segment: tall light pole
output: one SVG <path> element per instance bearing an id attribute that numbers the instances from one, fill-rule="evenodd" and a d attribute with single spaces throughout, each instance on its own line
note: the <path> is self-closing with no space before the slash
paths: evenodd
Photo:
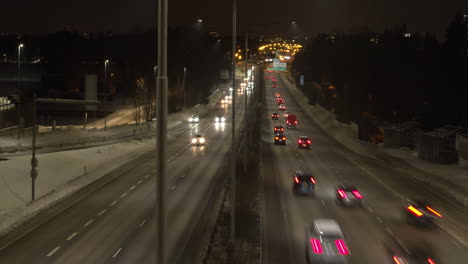
<path id="1" fill-rule="evenodd" d="M 232 37 L 232 84 L 233 88 L 232 97 L 232 128 L 231 167 L 231 225 L 230 229 L 232 257 L 234 257 L 235 247 L 235 219 L 236 191 L 236 158 L 235 151 L 236 147 L 235 136 L 235 126 L 236 122 L 235 118 L 236 86 L 236 76 L 235 72 L 236 68 L 236 56 L 235 58 L 236 50 L 236 39 L 237 31 L 236 33 L 237 13 L 237 1 L 233 0 L 232 3 L 233 4 L 232 15 L 233 28 Z"/>
<path id="2" fill-rule="evenodd" d="M 158 0 L 158 62 L 157 91 L 157 113 L 156 138 L 156 170 L 158 174 L 156 182 L 156 206 L 155 210 L 158 221 L 157 226 L 157 253 L 156 264 L 166 264 L 166 258 L 165 235 L 166 229 L 166 189 L 167 167 L 167 99 L 168 88 L 167 67 L 167 33 L 168 0 Z"/>
<path id="3" fill-rule="evenodd" d="M 23 45 L 22 43 L 18 45 L 18 57 L 17 59 L 18 71 L 17 88 L 21 95 L 21 49 L 24 48 L 24 43 Z M 20 139 L 21 125 L 22 127 L 21 116 L 21 99 L 19 96 L 17 108 L 18 114 L 18 133 L 17 138 L 18 140 Z"/>
<path id="4" fill-rule="evenodd" d="M 107 103 L 107 69 L 107 65 L 109 64 L 109 60 L 105 60 L 104 67 L 105 65 L 105 71 L 104 76 L 105 74 L 104 83 L 104 115 L 105 113 L 104 122 L 104 128 L 106 131 L 107 127 L 107 113 L 106 109 Z"/>
<path id="5" fill-rule="evenodd" d="M 249 81 L 248 74 L 248 32 L 246 32 L 245 39 L 245 76 L 246 84 L 244 94 L 244 134 L 247 129 L 247 123 L 248 125 L 247 118 L 247 92 L 249 85 L 250 79 Z M 244 148 L 244 169 L 245 173 L 247 170 L 247 156 L 248 154 L 247 149 L 248 143 L 249 142 L 245 141 Z M 245 135 L 244 138 L 247 138 L 247 135 Z"/>
<path id="6" fill-rule="evenodd" d="M 185 66 L 183 69 L 183 76 L 182 83 L 181 87 L 182 85 L 183 99 L 183 106 L 185 110 L 186 98 L 185 93 L 186 93 L 185 89 L 186 81 L 186 73 L 187 69 Z"/>

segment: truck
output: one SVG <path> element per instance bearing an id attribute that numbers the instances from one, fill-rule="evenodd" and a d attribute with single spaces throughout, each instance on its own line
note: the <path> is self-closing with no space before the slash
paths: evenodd
<path id="1" fill-rule="evenodd" d="M 297 128 L 298 121 L 297 120 L 296 115 L 292 114 L 288 114 L 286 121 L 286 124 L 287 128 Z"/>

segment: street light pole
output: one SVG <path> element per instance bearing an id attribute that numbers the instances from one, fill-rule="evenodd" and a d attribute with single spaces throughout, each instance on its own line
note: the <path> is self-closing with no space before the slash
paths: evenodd
<path id="1" fill-rule="evenodd" d="M 104 115 L 105 113 L 104 122 L 104 128 L 106 131 L 107 127 L 107 113 L 106 109 L 107 103 L 107 70 L 107 66 L 109 62 L 109 60 L 105 60 L 105 71 L 104 76 L 105 74 L 104 85 Z"/>
<path id="2" fill-rule="evenodd" d="M 185 89 L 186 79 L 186 72 L 187 68 L 185 66 L 183 69 L 182 89 L 183 95 L 183 106 L 185 110 L 186 100 L 185 93 L 186 93 Z"/>
<path id="3" fill-rule="evenodd" d="M 245 41 L 245 76 L 246 82 L 244 94 L 244 133 L 247 133 L 247 123 L 248 125 L 247 118 L 247 92 L 249 85 L 250 79 L 249 81 L 248 74 L 248 32 L 246 32 Z M 245 142 L 244 147 L 244 172 L 248 171 L 247 170 L 247 157 L 248 153 L 247 149 L 248 143 L 247 141 L 243 141 Z M 248 136 L 249 138 L 249 135 L 245 134 L 244 138 L 247 139 Z"/>
<path id="4" fill-rule="evenodd" d="M 18 74 L 17 87 L 19 92 L 21 92 L 21 50 L 24 46 L 22 43 L 18 45 L 18 57 L 17 61 L 18 67 Z M 18 110 L 18 133 L 17 138 L 18 140 L 20 139 L 21 125 L 22 127 L 21 116 L 21 98 L 19 97 L 18 103 L 17 108 L 18 106 L 17 112 Z"/>
<path id="5" fill-rule="evenodd" d="M 36 126 L 37 120 L 36 122 L 37 109 L 36 94 L 34 91 L 33 98 L 33 117 L 32 138 L 32 153 L 31 166 L 31 170 L 30 174 L 32 182 L 31 188 L 31 200 L 34 201 L 35 199 L 35 181 L 38 175 L 38 170 L 37 172 L 36 168 L 38 165 L 38 161 L 36 158 Z"/>
<path id="6" fill-rule="evenodd" d="M 166 189 L 167 167 L 167 99 L 168 88 L 167 67 L 167 46 L 168 0 L 158 0 L 158 52 L 157 101 L 157 114 L 156 139 L 156 170 L 158 174 L 156 182 L 156 205 L 155 212 L 158 220 L 157 227 L 157 253 L 156 264 L 166 264 L 166 242 L 165 238 L 166 226 Z"/>
<path id="7" fill-rule="evenodd" d="M 236 157 L 235 152 L 236 148 L 235 135 L 235 126 L 236 122 L 235 118 L 236 86 L 236 56 L 235 58 L 236 50 L 236 34 L 237 5 L 237 1 L 233 0 L 232 20 L 233 24 L 232 49 L 232 84 L 233 88 L 232 95 L 232 128 L 231 167 L 231 226 L 230 228 L 232 257 L 234 257 L 235 247 L 235 218 L 236 192 Z"/>

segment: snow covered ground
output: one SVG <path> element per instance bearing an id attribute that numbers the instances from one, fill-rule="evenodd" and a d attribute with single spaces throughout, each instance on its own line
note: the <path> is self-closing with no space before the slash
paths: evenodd
<path id="1" fill-rule="evenodd" d="M 368 142 L 360 141 L 357 136 L 357 126 L 354 124 L 348 125 L 344 125 L 337 121 L 335 115 L 318 105 L 310 105 L 306 96 L 288 79 L 286 75 L 280 75 L 280 77 L 297 102 L 310 118 L 315 121 L 320 128 L 333 138 L 352 151 L 364 156 L 382 161 L 389 159 L 396 158 L 426 173 L 427 177 L 418 177 L 418 179 L 429 183 L 444 190 L 449 190 L 457 200 L 468 206 L 468 169 L 455 165 L 444 165 L 432 163 L 423 160 L 419 160 L 416 154 L 410 150 L 400 149 L 384 149 L 383 146 L 378 146 Z M 453 190 L 452 186 L 457 186 L 463 191 L 457 191 Z"/>
<path id="2" fill-rule="evenodd" d="M 152 130 L 146 124 L 142 126 L 126 125 L 110 128 L 106 131 L 100 130 L 77 130 L 54 132 L 41 135 L 43 147 L 52 148 L 64 144 L 71 146 L 82 145 L 87 148 L 38 154 L 39 165 L 38 167 L 39 175 L 36 182 L 36 201 L 31 203 L 30 153 L 27 142 L 20 142 L 18 148 L 24 150 L 25 155 L 8 156 L 6 160 L 0 161 L 0 222 L 0 234 L 4 233 L 33 217 L 38 213 L 124 164 L 135 160 L 142 155 L 154 149 L 155 143 Z M 181 133 L 182 126 L 190 115 L 198 113 L 201 117 L 210 113 L 224 95 L 223 91 L 217 91 L 210 96 L 209 105 L 198 105 L 186 111 L 172 114 L 168 119 L 169 139 L 176 133 Z M 87 147 L 93 142 L 112 141 L 113 143 L 96 147 Z M 133 136 L 133 130 L 137 130 L 137 137 Z M 114 143 L 117 138 L 122 142 Z M 3 150 L 8 147 L 1 145 Z M 148 138 L 141 137 L 148 134 Z"/>

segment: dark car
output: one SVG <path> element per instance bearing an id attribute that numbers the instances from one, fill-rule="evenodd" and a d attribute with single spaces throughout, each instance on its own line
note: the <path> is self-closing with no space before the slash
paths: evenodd
<path id="1" fill-rule="evenodd" d="M 293 174 L 293 183 L 292 190 L 294 194 L 309 195 L 314 193 L 315 191 L 316 180 L 314 176 L 310 173 L 301 171 L 298 171 Z"/>
<path id="2" fill-rule="evenodd" d="M 311 141 L 307 136 L 301 136 L 298 140 L 298 148 L 303 148 L 310 149 L 310 146 L 312 142 Z"/>
<path id="3" fill-rule="evenodd" d="M 272 113 L 272 120 L 278 120 L 279 118 L 279 114 L 277 112 L 273 112 L 275 113 Z"/>
<path id="4" fill-rule="evenodd" d="M 435 222 L 438 218 L 442 218 L 442 214 L 437 211 L 430 205 L 428 201 L 420 200 L 409 200 L 405 208 L 405 212 L 408 224 L 413 224 L 427 226 L 433 226 Z"/>
<path id="5" fill-rule="evenodd" d="M 361 206 L 362 204 L 362 200 L 363 196 L 362 195 L 358 190 L 356 186 L 347 184 L 342 184 L 338 186 L 336 190 L 337 200 L 340 205 L 347 206 Z"/>
<path id="6" fill-rule="evenodd" d="M 276 126 L 274 128 L 274 134 L 279 133 L 277 132 L 281 132 L 281 135 L 283 131 L 284 133 L 284 127 L 283 127 L 280 125 Z"/>
<path id="7" fill-rule="evenodd" d="M 388 254 L 389 263 L 398 264 L 442 264 L 439 260 L 435 255 L 434 249 L 430 241 L 426 240 L 421 241 L 414 238 L 408 239 L 396 238 L 392 236 L 384 241 L 384 247 Z"/>
<path id="8" fill-rule="evenodd" d="M 283 135 L 278 133 L 278 134 L 275 135 L 274 140 L 274 144 L 277 145 L 285 145 L 286 143 L 286 137 Z"/>

